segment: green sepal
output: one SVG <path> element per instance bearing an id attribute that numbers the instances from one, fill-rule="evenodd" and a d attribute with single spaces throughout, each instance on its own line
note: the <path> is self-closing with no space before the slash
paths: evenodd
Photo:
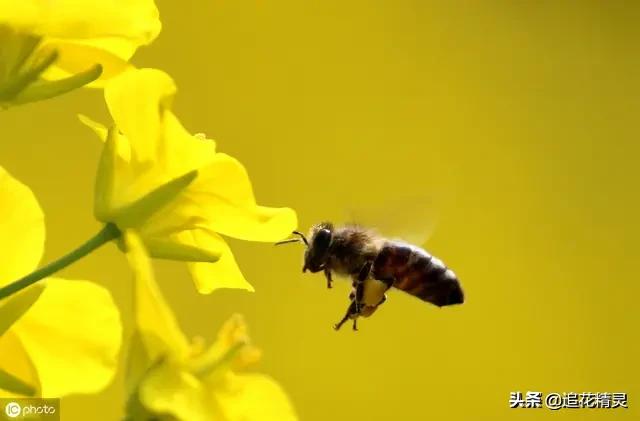
<path id="1" fill-rule="evenodd" d="M 34 102 L 51 98 L 64 94 L 81 87 L 98 79 L 102 73 L 102 65 L 96 64 L 87 70 L 63 79 L 53 81 L 39 80 L 32 83 L 15 96 L 11 103 L 13 105 L 21 105 L 27 103 Z"/>
<path id="2" fill-rule="evenodd" d="M 105 144 L 100 157 L 94 190 L 94 215 L 97 220 L 105 222 L 109 221 L 114 210 L 111 206 L 114 194 L 116 168 L 118 164 L 119 157 L 117 151 L 117 128 L 113 126 L 108 129 L 106 136 Z"/>
<path id="3" fill-rule="evenodd" d="M 14 104 L 15 99 L 30 85 L 34 83 L 46 69 L 52 65 L 58 59 L 58 51 L 52 50 L 36 63 L 30 67 L 26 68 L 24 71 L 13 76 L 9 81 L 4 83 L 0 88 L 0 102 L 11 105 Z"/>
<path id="4" fill-rule="evenodd" d="M 21 71 L 34 51 L 41 41 L 41 37 L 33 34 L 20 32 L 5 24 L 0 24 L 0 86 L 4 85 Z"/>
<path id="5" fill-rule="evenodd" d="M 116 211 L 113 222 L 117 221 L 119 228 L 123 229 L 139 227 L 155 213 L 171 202 L 185 189 L 194 181 L 198 174 L 198 170 L 193 170 L 162 185 L 131 204 Z"/>
<path id="6" fill-rule="evenodd" d="M 39 284 L 31 287 L 20 293 L 17 293 L 5 299 L 0 300 L 0 336 L 4 334 L 12 325 L 22 317 L 37 300 L 46 286 Z"/>

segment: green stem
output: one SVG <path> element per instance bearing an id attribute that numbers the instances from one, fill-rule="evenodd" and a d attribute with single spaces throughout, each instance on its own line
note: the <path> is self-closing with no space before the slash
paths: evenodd
<path id="1" fill-rule="evenodd" d="M 1 288 L 0 289 L 0 300 L 5 298 L 33 284 L 42 279 L 55 273 L 87 255 L 96 249 L 108 242 L 119 237 L 121 233 L 115 225 L 108 223 L 94 236 L 74 250 L 58 259 L 18 280 Z"/>

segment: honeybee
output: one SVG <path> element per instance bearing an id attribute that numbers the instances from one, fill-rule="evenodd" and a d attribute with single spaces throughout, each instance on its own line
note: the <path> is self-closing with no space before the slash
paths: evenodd
<path id="1" fill-rule="evenodd" d="M 306 247 L 302 271 L 315 273 L 323 271 L 327 281 L 327 287 L 332 288 L 333 274 L 347 276 L 352 279 L 352 290 L 349 297 L 350 303 L 344 316 L 334 327 L 337 331 L 349 319 L 353 319 L 353 330 L 357 330 L 357 318 L 362 317 L 370 317 L 386 300 L 386 291 L 392 286 L 439 307 L 464 303 L 464 295 L 457 276 L 438 259 L 419 247 L 403 241 L 387 239 L 378 234 L 375 230 L 356 225 L 335 226 L 329 222 L 323 222 L 312 227 L 307 237 L 297 230 L 292 233 L 297 236 L 275 244 L 302 242 Z"/>

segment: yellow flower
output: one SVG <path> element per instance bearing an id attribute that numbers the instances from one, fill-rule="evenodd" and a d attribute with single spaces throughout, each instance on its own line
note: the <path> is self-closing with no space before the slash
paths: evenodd
<path id="1" fill-rule="evenodd" d="M 250 180 L 242 164 L 228 155 L 217 152 L 215 142 L 202 136 L 188 133 L 169 108 L 176 90 L 173 80 L 165 73 L 152 69 L 130 70 L 111 81 L 105 88 L 106 101 L 116 127 L 109 130 L 85 117 L 80 118 L 106 142 L 97 174 L 94 214 L 99 221 L 116 224 L 121 230 L 136 229 L 152 257 L 187 261 L 199 291 L 206 294 L 217 288 L 238 288 L 254 290 L 241 273 L 229 248 L 219 234 L 246 240 L 273 242 L 288 236 L 297 224 L 296 213 L 288 208 L 271 208 L 256 205 Z"/>
<path id="2" fill-rule="evenodd" d="M 134 309 L 136 330 L 130 353 L 126 382 L 130 398 L 127 408 L 128 420 L 145 420 L 149 419 L 199 421 L 289 421 L 297 418 L 286 394 L 274 380 L 261 374 L 239 374 L 235 372 L 258 360 L 261 353 L 250 344 L 245 323 L 240 316 L 234 316 L 225 323 L 212 347 L 205 350 L 202 339 L 189 342 L 181 331 L 173 314 L 161 295 L 153 275 L 150 262 L 139 238 L 131 232 L 125 232 L 125 250 L 135 275 Z"/>
<path id="3" fill-rule="evenodd" d="M 92 393 L 104 388 L 111 380 L 116 370 L 118 353 L 121 343 L 121 326 L 119 314 L 107 290 L 90 282 L 50 278 L 0 301 L 0 396 L 27 395 L 37 395 L 47 397 L 57 397 L 73 393 Z M 3 257 L 0 267 L 0 286 L 34 270 L 41 257 L 44 244 L 44 218 L 41 210 L 31 191 L 12 177 L 0 166 L 0 253 Z"/>
<path id="4" fill-rule="evenodd" d="M 54 97 L 101 78 L 92 85 L 101 87 L 101 81 L 111 78 L 130 67 L 128 61 L 138 47 L 149 44 L 156 38 L 161 28 L 158 12 L 153 0 L 0 0 L 0 105 L 9 106 Z"/>

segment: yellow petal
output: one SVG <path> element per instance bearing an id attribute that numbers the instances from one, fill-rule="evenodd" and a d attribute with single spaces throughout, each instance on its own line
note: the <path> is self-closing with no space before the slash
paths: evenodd
<path id="1" fill-rule="evenodd" d="M 155 258 L 162 259 L 167 259 L 181 261 L 192 261 L 213 263 L 219 260 L 221 253 L 219 250 L 206 249 L 193 245 L 181 243 L 172 239 L 156 238 L 145 238 L 144 242 L 151 255 Z"/>
<path id="2" fill-rule="evenodd" d="M 149 368 L 158 361 L 153 361 L 146 348 L 141 332 L 136 328 L 135 328 L 128 347 L 126 354 L 125 388 L 128 396 L 136 394 L 141 380 L 146 374 Z"/>
<path id="3" fill-rule="evenodd" d="M 164 136 L 162 140 L 162 147 L 159 151 L 160 154 L 158 159 L 162 162 L 166 171 L 171 174 L 178 174 L 183 173 L 193 168 L 201 168 L 207 165 L 214 158 L 216 151 L 216 142 L 212 139 L 207 138 L 205 135 L 193 135 L 186 130 L 175 115 L 171 112 L 167 111 L 164 116 Z"/>
<path id="4" fill-rule="evenodd" d="M 38 50 L 44 54 L 50 51 L 56 51 L 58 55 L 57 61 L 42 74 L 43 78 L 49 80 L 59 80 L 85 71 L 98 64 L 102 66 L 102 72 L 97 80 L 87 85 L 89 87 L 102 88 L 108 80 L 134 67 L 128 61 L 135 51 L 136 45 L 127 40 L 110 38 L 112 39 L 88 40 L 83 40 L 72 42 L 66 40 L 46 39 Z"/>
<path id="5" fill-rule="evenodd" d="M 257 362 L 260 358 L 262 353 L 259 349 L 251 344 L 248 332 L 248 326 L 243 316 L 239 314 L 234 314 L 226 321 L 220 330 L 217 337 L 216 344 L 227 350 L 238 344 L 244 344 L 232 362 L 232 366 L 237 369 L 244 368 Z"/>
<path id="6" fill-rule="evenodd" d="M 105 90 L 105 96 L 111 115 L 122 132 L 129 138 L 136 161 L 156 160 L 163 171 L 170 178 L 201 167 L 207 163 L 215 154 L 215 142 L 205 137 L 191 135 L 169 110 L 176 88 L 174 81 L 164 72 L 154 69 L 140 69 L 130 71 L 111 81 Z"/>
<path id="7" fill-rule="evenodd" d="M 252 345 L 248 333 L 248 327 L 242 315 L 238 314 L 234 314 L 225 322 L 219 331 L 216 341 L 205 351 L 194 356 L 190 362 L 189 366 L 191 371 L 200 377 L 212 380 L 223 378 L 231 369 L 241 369 L 255 363 L 260 359 L 262 354 L 261 350 Z"/>
<path id="8" fill-rule="evenodd" d="M 44 37 L 40 49 L 47 51 L 56 50 L 59 56 L 55 64 L 42 75 L 46 79 L 61 79 L 86 70 L 101 63 L 103 70 L 99 80 L 87 86 L 102 87 L 105 81 L 132 67 L 127 63 L 138 47 L 148 44 L 156 38 L 161 28 L 158 12 L 153 0 L 57 0 L 53 2 L 37 0 L 0 0 L 0 24 L 7 24 L 20 31 L 37 34 Z"/>
<path id="9" fill-rule="evenodd" d="M 194 376 L 175 365 L 167 363 L 161 363 L 150 370 L 140 385 L 139 396 L 141 402 L 149 412 L 157 414 L 168 414 L 180 421 L 212 421 L 221 419 L 212 399 L 200 381 Z"/>
<path id="10" fill-rule="evenodd" d="M 7 23 L 12 26 L 50 37 L 87 39 L 109 37 L 124 38 L 141 45 L 151 42 L 158 34 L 161 28 L 158 11 L 153 0 L 59 0 L 53 1 L 31 0 L 0 0 L 0 22 Z"/>
<path id="11" fill-rule="evenodd" d="M 257 374 L 229 376 L 226 387 L 214 389 L 215 396 L 223 414 L 223 419 L 229 421 L 296 421 L 297 417 L 289 398 L 279 384 L 268 376 Z"/>
<path id="12" fill-rule="evenodd" d="M 297 215 L 291 208 L 273 208 L 257 206 L 249 177 L 244 167 L 238 160 L 222 153 L 217 153 L 209 165 L 200 170 L 200 175 L 188 191 L 189 195 L 205 209 L 209 218 L 208 227 L 221 234 L 244 240 L 274 242 L 287 237 L 297 226 Z"/>
<path id="13" fill-rule="evenodd" d="M 207 294 L 217 289 L 224 288 L 244 289 L 252 292 L 254 289 L 251 284 L 247 281 L 241 272 L 230 249 L 221 237 L 213 233 L 205 233 L 198 231 L 192 231 L 187 234 L 192 236 L 192 241 L 204 247 L 223 247 L 219 259 L 216 263 L 188 263 L 188 267 L 200 293 Z"/>
<path id="14" fill-rule="evenodd" d="M 127 259 L 134 273 L 135 284 L 134 309 L 136 327 L 139 331 L 150 360 L 153 361 L 162 356 L 178 360 L 185 359 L 189 353 L 189 345 L 188 341 L 180 329 L 174 315 L 162 295 L 156 283 L 150 260 L 139 237 L 133 232 L 127 231 L 124 235 Z"/>
<path id="15" fill-rule="evenodd" d="M 19 379 L 24 383 L 35 389 L 37 394 L 39 387 L 37 372 L 23 346 L 17 336 L 11 330 L 0 336 L 0 369 L 7 372 L 10 375 Z M 0 385 L 0 397 L 15 397 L 22 394 L 18 393 L 10 393 L 7 389 L 3 389 Z"/>
<path id="16" fill-rule="evenodd" d="M 42 211 L 37 201 L 29 188 L 15 179 L 0 166 L 0 255 L 2 255 L 2 263 L 0 267 L 0 286 L 5 285 L 31 272 L 37 265 L 43 253 L 45 235 L 44 218 Z"/>
<path id="17" fill-rule="evenodd" d="M 140 230 L 146 247 L 152 257 L 175 260 L 199 262 L 217 262 L 226 249 L 226 244 L 219 236 L 205 227 L 206 221 L 200 216 L 201 210 L 199 205 L 184 199 L 184 194 L 151 216 Z"/>
<path id="18" fill-rule="evenodd" d="M 122 330 L 119 313 L 108 290 L 88 281 L 76 281 L 48 278 L 47 286 L 38 300 L 11 329 L 19 339 L 35 368 L 40 382 L 42 395 L 46 397 L 56 397 L 76 393 L 94 393 L 106 387 L 115 374 L 121 342 Z"/>
<path id="19" fill-rule="evenodd" d="M 154 160 L 158 155 L 160 144 L 163 114 L 170 103 L 176 91 L 175 83 L 166 73 L 153 69 L 142 69 L 126 72 L 111 81 L 105 88 L 105 98 L 110 112 L 118 127 L 130 141 L 131 145 L 132 159 L 133 163 L 142 163 Z"/>
<path id="20" fill-rule="evenodd" d="M 106 142 L 108 131 L 107 127 L 99 123 L 87 116 L 83 114 L 77 114 L 78 118 L 81 122 L 92 130 L 101 140 Z"/>

